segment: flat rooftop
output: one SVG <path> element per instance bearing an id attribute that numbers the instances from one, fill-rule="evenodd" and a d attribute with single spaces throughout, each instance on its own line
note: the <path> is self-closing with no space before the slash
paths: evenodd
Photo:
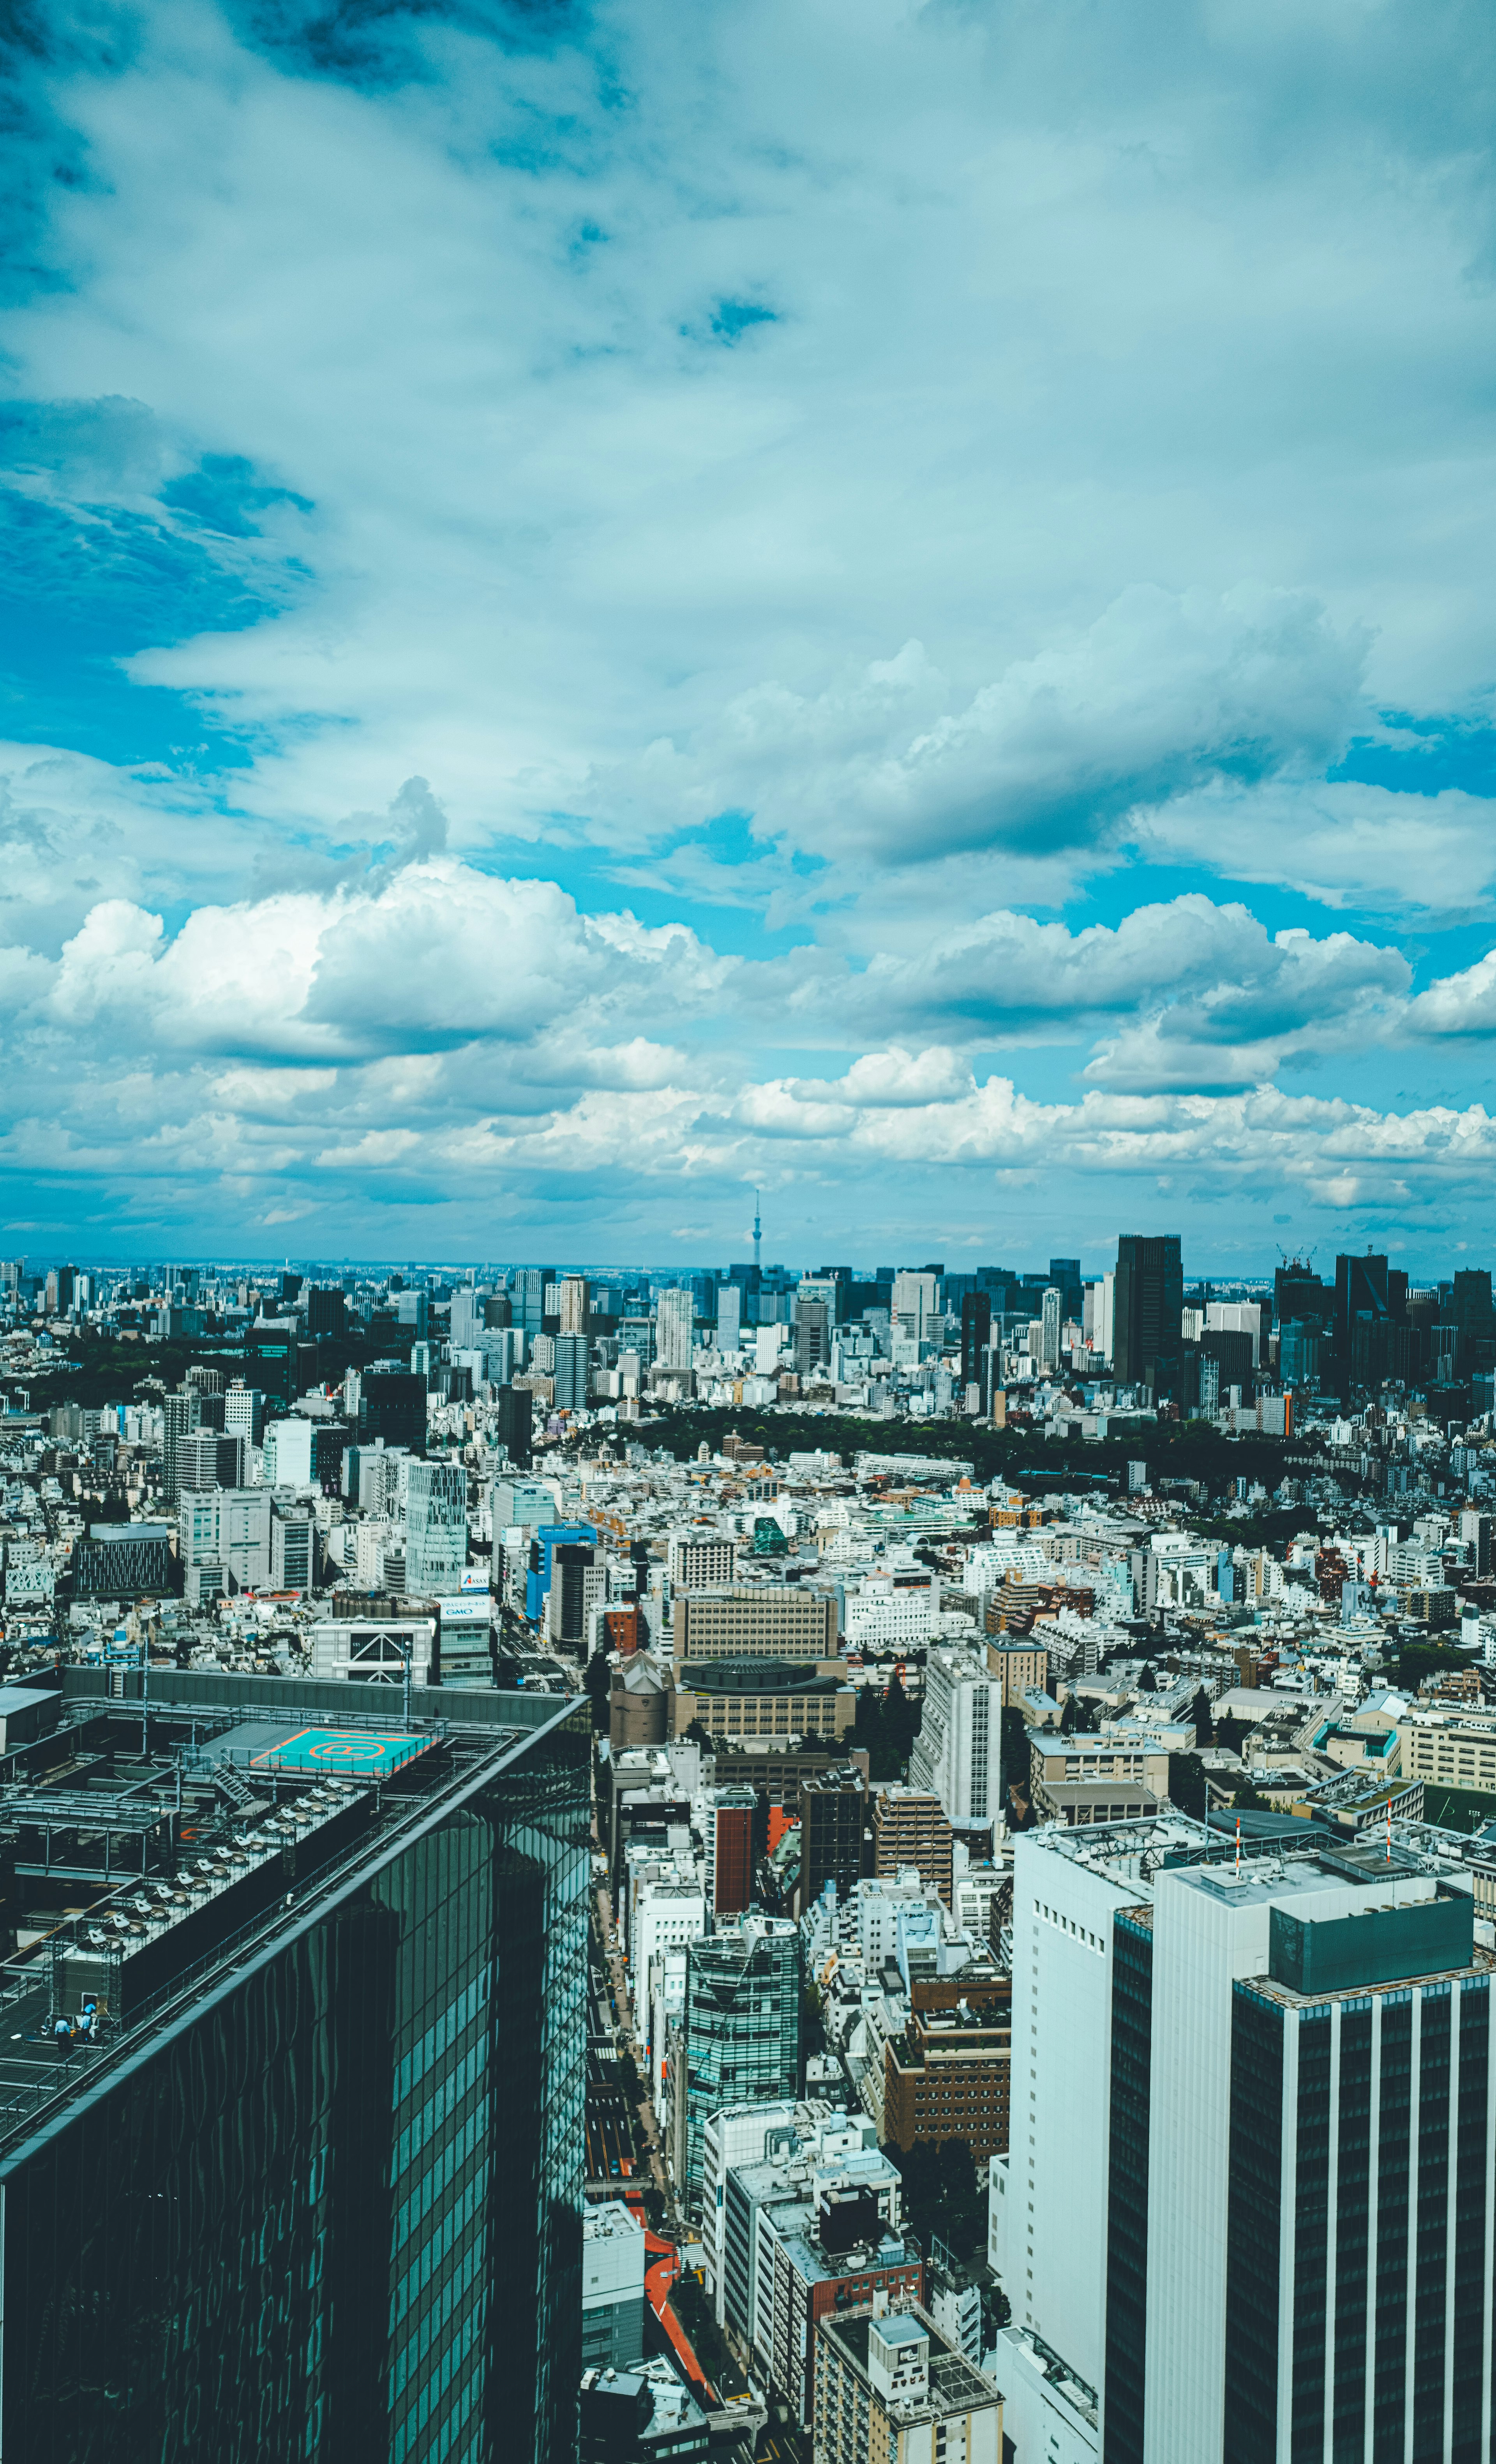
<path id="1" fill-rule="evenodd" d="M 489 1770 L 498 1771 L 535 1731 L 502 1727 L 402 1723 L 351 1705 L 347 1722 L 278 1714 L 239 1717 L 217 1706 L 178 1704 L 150 1715 L 148 1750 L 143 1751 L 139 1705 L 77 1704 L 52 1735 L 0 1756 L 0 1925 L 16 1947 L 0 1963 L 0 2160 L 160 2033 L 187 2016 L 228 1970 L 267 1950 Z M 91 2000 L 101 2014 L 95 2037 L 56 2040 L 58 2017 L 77 2025 Z"/>

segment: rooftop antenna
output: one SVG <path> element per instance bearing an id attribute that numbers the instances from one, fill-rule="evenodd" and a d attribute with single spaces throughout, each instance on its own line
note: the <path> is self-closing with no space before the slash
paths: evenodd
<path id="1" fill-rule="evenodd" d="M 756 1201 L 753 1233 L 754 1251 L 753 1256 L 754 1268 L 757 1275 L 760 1268 L 761 1223 L 759 1206 L 759 1193 L 756 1188 L 755 1197 Z"/>

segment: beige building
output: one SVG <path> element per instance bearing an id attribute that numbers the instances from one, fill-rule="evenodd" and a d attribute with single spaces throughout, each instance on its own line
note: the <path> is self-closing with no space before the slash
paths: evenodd
<path id="1" fill-rule="evenodd" d="M 673 1601 L 673 1657 L 677 1662 L 760 1658 L 779 1661 L 825 1662 L 839 1658 L 837 1605 L 834 1595 L 787 1583 L 679 1592 Z"/>
<path id="2" fill-rule="evenodd" d="M 1013 1641 L 992 1640 L 985 1645 L 989 1671 L 1002 1680 L 1002 1708 L 1023 1708 L 1025 1694 L 1031 1690 L 1043 1693 L 1047 1690 L 1048 1650 L 1026 1639 Z"/>
<path id="3" fill-rule="evenodd" d="M 712 1537 L 676 1537 L 670 1542 L 669 1572 L 672 1586 L 688 1592 L 715 1586 L 731 1586 L 736 1569 L 736 1548 L 731 1540 Z"/>
<path id="4" fill-rule="evenodd" d="M 1397 1768 L 1402 1778 L 1485 1794 L 1496 1794 L 1496 1721 L 1474 1714 L 1457 1714 L 1437 1721 L 1426 1715 L 1399 1723 L 1397 1732 L 1399 1758 Z"/>
<path id="5" fill-rule="evenodd" d="M 895 1783 L 878 1784 L 872 1792 L 870 1808 L 873 1843 L 872 1872 L 879 1877 L 894 1878 L 905 1867 L 916 1868 L 922 1882 L 935 1889 L 946 1907 L 952 1904 L 953 1830 L 937 1795 Z"/>
<path id="6" fill-rule="evenodd" d="M 758 1683 L 759 1671 L 740 1665 L 732 1671 L 730 1682 L 721 1685 L 700 1683 L 712 1670 L 702 1665 L 694 1685 L 688 1671 L 677 1670 L 676 1687 L 671 1698 L 671 1734 L 678 1736 L 698 1720 L 710 1734 L 750 1744 L 800 1737 L 825 1740 L 841 1739 L 852 1729 L 856 1715 L 856 1691 L 845 1682 L 845 1664 L 838 1662 L 802 1684 L 778 1684 L 768 1669 Z"/>
<path id="7" fill-rule="evenodd" d="M 878 2312 L 872 2308 L 822 2315 L 817 2323 L 813 2464 L 1002 2464 L 1002 2401 L 995 2386 L 947 2343 L 927 2313 L 917 2307 Z"/>
<path id="8" fill-rule="evenodd" d="M 1112 1739 L 1029 1730 L 1031 1797 L 1039 1815 L 1074 1823 L 1089 1820 L 1130 1819 L 1154 1811 L 1169 1793 L 1169 1756 L 1166 1749 L 1116 1742 Z M 1118 1805 L 1116 1813 L 1080 1811 L 1081 1805 L 1092 1802 L 1099 1806 Z"/>

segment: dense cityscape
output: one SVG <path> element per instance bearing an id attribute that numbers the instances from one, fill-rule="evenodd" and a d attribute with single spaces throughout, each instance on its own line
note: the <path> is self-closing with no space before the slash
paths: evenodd
<path id="1" fill-rule="evenodd" d="M 1488 1272 L 1419 1281 L 1372 1252 L 1226 1283 L 1187 1277 L 1178 1237 L 1123 1237 L 1106 1268 L 766 1266 L 756 1256 L 712 1271 L 0 1262 L 3 1847 L 5 2214 L 29 2250 L 26 2302 L 3 2337 L 33 2358 L 13 2415 L 24 2454 L 82 2453 L 96 2386 L 114 2384 L 143 2453 L 234 2390 L 223 2456 L 295 2453 L 311 2418 L 332 2452 L 446 2453 L 495 2399 L 482 2348 L 492 2304 L 505 2316 L 505 2406 L 534 2416 L 537 2456 L 1021 2463 L 1265 2457 L 1328 2414 L 1367 2452 L 1476 2454 L 1489 2377 L 1487 1992 L 1496 1955 L 1496 1315 Z M 58 2231 L 61 2182 L 82 2184 L 87 2229 Z M 211 2340 L 182 2329 L 211 2299 Z"/>

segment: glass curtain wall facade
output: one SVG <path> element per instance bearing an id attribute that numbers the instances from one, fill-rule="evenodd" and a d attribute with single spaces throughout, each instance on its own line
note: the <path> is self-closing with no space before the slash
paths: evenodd
<path id="1" fill-rule="evenodd" d="M 385 1842 L 256 1956 L 164 2017 L 156 2037 L 0 2162 L 4 2306 L 0 2435 L 4 2454 L 41 2464 L 228 2464 L 386 2458 L 393 2464 L 572 2464 L 580 2369 L 587 1792 L 586 1739 L 553 1727 L 486 1759 L 468 1785 Z"/>
<path id="2" fill-rule="evenodd" d="M 689 2194 L 698 2201 L 702 2186 L 705 2128 L 708 2118 L 724 2106 L 797 2097 L 800 2091 L 802 1967 L 799 1929 L 789 1921 L 761 1918 L 689 1946 L 684 2032 L 686 2066 L 686 2183 Z"/>
<path id="3" fill-rule="evenodd" d="M 467 1473 L 461 1464 L 410 1463 L 406 1473 L 407 1583 L 413 1595 L 426 1596 L 457 1592 L 467 1561 Z"/>

